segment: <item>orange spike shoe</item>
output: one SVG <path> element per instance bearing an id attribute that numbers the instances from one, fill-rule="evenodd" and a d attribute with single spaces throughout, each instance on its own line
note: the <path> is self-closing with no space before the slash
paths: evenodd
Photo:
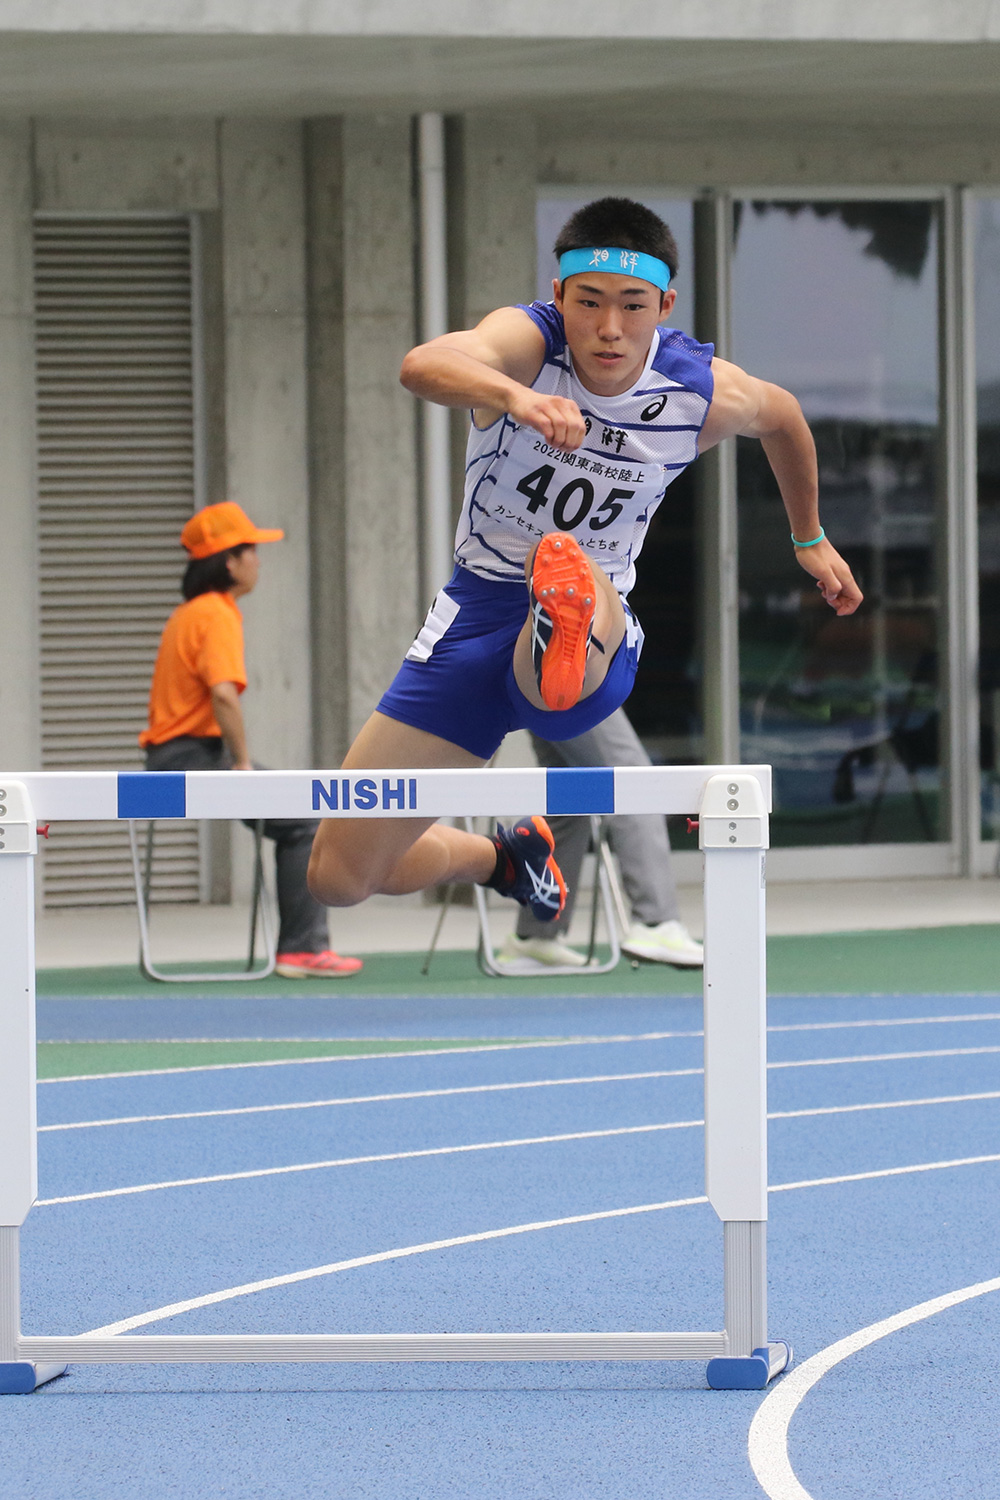
<path id="1" fill-rule="evenodd" d="M 536 550 L 530 583 L 532 659 L 542 700 L 550 710 L 568 710 L 579 701 L 583 686 L 596 603 L 597 589 L 587 558 L 573 536 L 567 533 L 552 533 L 543 537 Z"/>

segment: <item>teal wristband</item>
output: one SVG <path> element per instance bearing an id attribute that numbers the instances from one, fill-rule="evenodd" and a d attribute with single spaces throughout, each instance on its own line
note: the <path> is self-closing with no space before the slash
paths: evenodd
<path id="1" fill-rule="evenodd" d="M 811 541 L 805 542 L 798 541 L 792 533 L 791 539 L 795 547 L 802 548 L 812 547 L 817 545 L 825 539 L 825 532 L 822 526 L 819 535 Z"/>

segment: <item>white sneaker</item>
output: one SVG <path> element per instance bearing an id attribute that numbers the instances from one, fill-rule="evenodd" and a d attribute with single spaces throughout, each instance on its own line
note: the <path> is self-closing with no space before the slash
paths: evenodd
<path id="1" fill-rule="evenodd" d="M 632 957 L 688 968 L 702 967 L 704 962 L 703 945 L 693 938 L 679 920 L 670 920 L 651 927 L 639 922 L 633 923 L 621 944 L 622 951 Z"/>
<path id="2" fill-rule="evenodd" d="M 538 937 L 522 939 L 513 931 L 505 940 L 495 959 L 497 966 L 511 972 L 528 974 L 542 972 L 553 967 L 582 967 L 586 965 L 586 959 L 584 955 L 571 947 L 556 934 L 549 938 Z"/>

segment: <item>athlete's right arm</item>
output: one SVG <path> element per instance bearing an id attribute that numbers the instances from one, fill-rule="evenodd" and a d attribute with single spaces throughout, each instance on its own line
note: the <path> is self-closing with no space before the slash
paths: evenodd
<path id="1" fill-rule="evenodd" d="M 472 330 L 449 333 L 411 350 L 404 360 L 400 378 L 405 388 L 426 400 L 450 407 L 473 409 L 476 425 L 485 428 L 505 412 L 520 424 L 532 428 L 554 446 L 569 452 L 581 445 L 586 432 L 579 407 L 570 399 L 538 393 L 530 389 L 544 361 L 545 338 L 533 320 L 523 310 L 508 306 L 490 314 Z"/>

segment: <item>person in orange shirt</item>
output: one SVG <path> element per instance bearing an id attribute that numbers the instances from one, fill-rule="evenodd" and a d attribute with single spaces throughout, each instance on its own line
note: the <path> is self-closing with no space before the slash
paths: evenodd
<path id="1" fill-rule="evenodd" d="M 252 769 L 239 697 L 246 687 L 242 617 L 237 601 L 255 588 L 260 567 L 256 544 L 281 540 L 283 531 L 258 529 L 235 502 L 224 502 L 201 509 L 186 523 L 180 538 L 190 557 L 182 582 L 184 601 L 172 614 L 163 631 L 151 685 L 148 728 L 139 736 L 149 771 Z M 264 834 L 275 842 L 280 927 L 276 971 L 286 977 L 338 978 L 361 970 L 361 959 L 340 956 L 329 948 L 326 910 L 308 893 L 306 875 L 317 822 L 271 818 L 264 824 Z"/>

